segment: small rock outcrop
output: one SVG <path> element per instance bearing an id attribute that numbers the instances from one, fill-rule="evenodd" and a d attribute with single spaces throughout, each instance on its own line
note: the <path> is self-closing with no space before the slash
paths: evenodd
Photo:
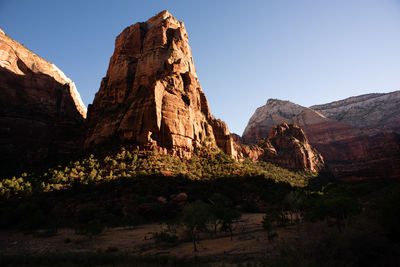
<path id="1" fill-rule="evenodd" d="M 217 120 L 211 115 L 208 102 L 202 90 L 196 73 L 186 30 L 183 23 L 174 18 L 168 11 L 164 11 L 143 23 L 137 23 L 127 28 L 116 38 L 114 54 L 111 58 L 106 77 L 102 81 L 100 88 L 95 97 L 93 104 L 89 106 L 87 126 L 88 132 L 85 142 L 87 148 L 112 140 L 119 142 L 130 142 L 145 148 L 150 147 L 157 148 L 160 152 L 169 153 L 182 157 L 190 157 L 195 149 L 200 147 L 205 140 L 210 140 L 228 154 L 235 157 L 233 142 L 227 126 L 224 122 Z"/>
<path id="2" fill-rule="evenodd" d="M 23 169 L 40 166 L 45 162 L 51 161 L 74 152 L 79 148 L 79 137 L 82 133 L 82 127 L 86 113 L 86 109 L 74 84 L 64 73 L 53 64 L 49 63 L 6 35 L 1 29 L 0 32 L 0 152 L 0 175 L 10 175 Z"/>
<path id="3" fill-rule="evenodd" d="M 237 150 L 240 157 L 272 162 L 278 165 L 289 169 L 316 172 L 318 172 L 324 169 L 324 160 L 320 153 L 313 148 L 309 143 L 307 138 L 302 129 L 296 125 L 283 123 L 270 129 L 269 136 L 268 138 L 260 139 L 257 144 L 252 146 L 242 145 L 238 145 Z"/>
<path id="4" fill-rule="evenodd" d="M 276 150 L 271 153 L 265 153 L 262 157 L 263 160 L 270 160 L 276 162 L 279 166 L 284 166 L 290 169 L 304 170 L 318 172 L 324 168 L 324 161 L 320 153 L 313 148 L 309 143 L 307 138 L 302 129 L 295 125 L 282 124 L 275 127 L 271 128 L 268 140 Z"/>

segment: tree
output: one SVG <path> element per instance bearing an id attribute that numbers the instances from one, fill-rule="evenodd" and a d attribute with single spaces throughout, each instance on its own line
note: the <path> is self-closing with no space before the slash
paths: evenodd
<path id="1" fill-rule="evenodd" d="M 234 209 L 230 208 L 223 208 L 218 212 L 220 212 L 219 215 L 218 215 L 221 220 L 222 224 L 222 230 L 229 231 L 230 233 L 230 238 L 232 241 L 233 233 L 233 223 L 237 220 L 241 218 L 241 213 L 238 211 Z"/>
<path id="2" fill-rule="evenodd" d="M 184 207 L 183 211 L 182 220 L 183 225 L 185 226 L 190 235 L 192 239 L 194 248 L 194 252 L 198 252 L 197 248 L 196 243 L 199 239 L 198 234 L 206 229 L 206 225 L 211 215 L 209 206 L 207 204 L 200 202 L 196 202 L 188 205 Z"/>
<path id="3" fill-rule="evenodd" d="M 219 223 L 220 225 L 220 220 L 218 215 L 219 213 L 219 206 L 213 206 L 211 207 L 210 208 L 210 213 L 209 222 L 213 227 L 212 233 L 215 237 L 217 234 L 217 230 Z"/>
<path id="4" fill-rule="evenodd" d="M 358 200 L 350 197 L 340 196 L 335 197 L 326 199 L 323 204 L 325 208 L 325 215 L 327 218 L 331 218 L 335 219 L 335 223 L 340 233 L 346 225 L 346 220 L 356 214 L 361 213 L 361 206 Z"/>
<path id="5" fill-rule="evenodd" d="M 125 219 L 125 223 L 132 228 L 133 228 L 138 225 L 144 221 L 144 218 L 139 214 L 138 209 L 138 201 L 134 199 L 131 199 L 131 200 L 127 202 L 125 209 L 126 214 Z"/>
<path id="6" fill-rule="evenodd" d="M 361 212 L 361 206 L 360 202 L 356 198 L 339 194 L 330 194 L 328 193 L 315 202 L 309 213 L 307 217 L 312 221 L 321 220 L 327 220 L 330 225 L 335 225 L 341 233 L 346 225 L 346 221 L 353 216 Z"/>
<path id="7" fill-rule="evenodd" d="M 232 205 L 231 201 L 225 196 L 219 193 L 214 193 L 210 198 L 210 202 L 214 203 L 212 204 L 214 205 L 210 207 L 210 212 L 211 214 L 209 222 L 212 224 L 213 228 L 213 233 L 215 237 L 217 234 L 217 229 L 222 220 L 222 216 L 220 216 L 224 213 L 224 209 L 225 209 L 231 205 Z"/>
<path id="8" fill-rule="evenodd" d="M 280 220 L 279 219 L 280 214 L 276 210 L 272 210 L 271 208 L 271 211 L 266 213 L 263 217 L 262 224 L 263 228 L 267 231 L 268 240 L 271 241 L 272 241 L 279 236 L 278 235 L 276 231 L 274 231 L 275 228 L 273 224 Z"/>
<path id="9" fill-rule="evenodd" d="M 296 219 L 296 221 L 300 220 L 299 216 L 302 210 L 303 206 L 303 197 L 299 191 L 290 191 L 285 197 L 283 202 L 285 210 L 289 211 L 290 217 L 290 222 L 293 223 L 293 215 L 295 215 Z"/>
<path id="10" fill-rule="evenodd" d="M 399 242 L 400 240 L 400 189 L 400 185 L 395 185 L 385 190 L 383 194 L 377 199 L 376 204 L 369 208 L 369 210 L 376 214 L 377 222 L 381 225 L 385 232 L 388 237 L 392 240 Z"/>
<path id="11" fill-rule="evenodd" d="M 297 231 L 300 232 L 300 227 L 303 216 L 304 210 L 305 201 L 305 197 L 303 193 L 299 191 L 290 191 L 285 197 L 283 202 L 285 210 L 289 213 L 290 217 L 290 222 L 292 225 L 294 221 L 297 226 Z M 295 216 L 295 220 L 293 220 L 294 215 Z"/>

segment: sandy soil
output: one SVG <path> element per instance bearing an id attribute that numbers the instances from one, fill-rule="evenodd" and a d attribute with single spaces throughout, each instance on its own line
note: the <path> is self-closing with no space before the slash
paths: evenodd
<path id="1" fill-rule="evenodd" d="M 234 257 L 254 258 L 257 257 L 267 257 L 278 253 L 277 243 L 288 242 L 299 238 L 299 234 L 295 226 L 291 226 L 277 229 L 279 236 L 278 240 L 274 242 L 268 241 L 266 232 L 262 228 L 261 221 L 264 214 L 243 214 L 241 220 L 236 223 L 232 242 L 228 233 L 218 233 L 217 237 L 213 237 L 205 233 L 201 238 L 197 253 L 193 253 L 193 243 L 189 240 L 180 240 L 178 245 L 174 246 L 170 246 L 163 244 L 156 244 L 152 239 L 152 233 L 161 231 L 166 229 L 167 225 L 155 224 L 151 224 L 139 226 L 134 229 L 124 228 L 114 228 L 105 230 L 101 235 L 91 238 L 75 234 L 74 229 L 60 229 L 55 236 L 49 237 L 36 237 L 18 232 L 0 232 L 0 253 L 5 254 L 15 254 L 57 252 L 80 252 L 111 251 L 128 252 L 137 255 L 170 255 L 178 257 L 193 257 L 194 255 L 201 256 L 210 257 L 216 260 L 223 258 Z M 183 236 L 181 235 L 178 230 L 178 236 Z"/>

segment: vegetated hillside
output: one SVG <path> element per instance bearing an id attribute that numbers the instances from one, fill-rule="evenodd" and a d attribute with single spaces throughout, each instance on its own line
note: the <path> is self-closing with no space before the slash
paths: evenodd
<path id="1" fill-rule="evenodd" d="M 155 221 L 163 223 L 168 226 L 165 231 L 151 233 L 156 248 L 167 252 L 169 247 L 179 250 L 179 245 L 193 240 L 218 239 L 232 232 L 232 242 L 237 242 L 242 238 L 251 238 L 252 233 L 244 233 L 238 230 L 240 212 L 266 212 L 262 224 L 264 230 L 258 230 L 257 234 L 270 242 L 273 253 L 267 255 L 263 248 L 250 261 L 254 263 L 267 263 L 272 266 L 290 266 L 296 263 L 300 266 L 321 265 L 335 266 L 339 265 L 358 266 L 368 263 L 396 266 L 399 261 L 400 236 L 397 225 L 400 221 L 399 182 L 383 180 L 365 183 L 324 183 L 315 174 L 292 172 L 267 163 L 257 163 L 249 161 L 237 162 L 216 148 L 205 146 L 191 159 L 182 159 L 154 152 L 141 152 L 127 146 L 114 153 L 106 148 L 96 157 L 92 155 L 48 170 L 41 174 L 24 174 L 18 178 L 1 180 L 2 197 L 0 203 L 0 229 L 14 229 L 33 234 L 32 238 L 55 235 L 60 227 L 74 228 L 76 232 L 102 243 L 101 234 L 106 227 L 133 227 Z M 13 255 L 0 256 L 0 263 L 14 264 L 23 261 L 36 262 L 40 265 L 50 261 L 54 264 L 60 263 L 62 257 L 58 253 L 41 256 L 31 256 L 21 257 Z M 140 262 L 149 260 L 119 250 L 118 246 L 109 249 L 118 252 L 109 255 L 108 262 L 118 263 L 126 257 Z M 80 250 L 69 255 L 68 259 L 80 262 L 85 260 L 98 261 L 104 257 L 103 253 L 91 254 Z M 209 256 L 213 261 L 230 260 L 230 255 Z M 137 250 L 145 251 L 149 248 L 147 244 Z M 285 232 L 291 232 L 289 240 L 285 236 Z M 245 263 L 250 258 L 243 255 Z"/>
<path id="2" fill-rule="evenodd" d="M 158 220 L 176 216 L 186 203 L 197 200 L 207 201 L 214 193 L 220 193 L 229 197 L 233 203 L 247 209 L 254 210 L 265 207 L 265 203 L 279 192 L 276 188 L 287 190 L 293 185 L 299 187 L 307 186 L 309 180 L 316 177 L 316 173 L 293 172 L 265 162 L 258 163 L 247 160 L 241 162 L 236 161 L 216 148 L 206 146 L 190 159 L 182 159 L 174 156 L 159 154 L 155 151 L 151 152 L 140 152 L 135 149 L 123 148 L 118 152 L 105 152 L 99 159 L 93 155 L 49 169 L 42 173 L 24 173 L 19 177 L 4 179 L 0 182 L 2 227 L 27 229 L 52 225 L 73 227 L 81 207 L 91 203 L 100 208 L 104 224 L 111 226 L 125 225 L 129 209 L 134 209 L 136 213 L 147 220 Z M 32 215 L 26 218 L 25 213 Z"/>
<path id="3" fill-rule="evenodd" d="M 255 250 L 255 254 L 245 255 L 228 252 L 214 255 L 210 250 L 205 258 L 197 257 L 189 264 L 210 262 L 226 262 L 267 264 L 267 266 L 399 266 L 400 234 L 397 226 L 400 221 L 400 185 L 398 181 L 382 180 L 364 183 L 333 183 L 320 186 L 295 187 L 260 176 L 223 177 L 200 180 L 192 179 L 185 176 L 167 176 L 155 175 L 138 176 L 85 184 L 73 183 L 69 189 L 40 192 L 0 201 L 0 225 L 2 229 L 17 229 L 26 233 L 32 233 L 36 243 L 40 243 L 39 239 L 49 235 L 56 235 L 59 227 L 73 227 L 78 234 L 88 235 L 88 239 L 65 239 L 66 245 L 71 241 L 78 245 L 87 242 L 104 242 L 102 234 L 104 227 L 127 226 L 131 228 L 153 221 L 164 222 L 164 231 L 145 234 L 152 238 L 154 246 L 148 242 L 131 253 L 118 246 L 118 241 L 105 252 L 90 253 L 84 249 L 66 253 L 56 252 L 49 254 L 0 255 L 0 263 L 13 264 L 27 263 L 41 265 L 51 262 L 54 266 L 63 261 L 82 264 L 102 261 L 106 256 L 108 264 L 125 263 L 126 258 L 138 263 L 145 263 L 151 259 L 137 257 L 148 250 L 167 253 L 172 247 L 177 255 L 182 244 L 193 243 L 190 231 L 194 231 L 194 240 L 199 240 L 204 248 L 204 239 L 210 244 L 230 235 L 229 229 L 234 226 L 233 238 L 223 242 L 239 243 L 255 235 L 268 245 Z M 239 211 L 244 212 L 266 212 L 261 224 L 264 230 L 257 230 L 257 234 L 240 228 Z M 168 266 L 164 259 L 152 254 L 152 263 Z M 120 165 L 123 160 L 116 160 L 127 154 L 126 149 L 112 158 Z M 171 257 L 167 262 L 179 262 L 182 260 Z M 224 214 L 224 217 L 215 217 L 215 214 Z M 194 257 L 205 254 L 193 253 Z M 242 250 L 239 244 L 235 250 Z"/>
<path id="4" fill-rule="evenodd" d="M 23 173 L 18 177 L 7 178 L 0 181 L 0 195 L 5 198 L 12 198 L 17 195 L 27 195 L 36 193 L 67 189 L 78 184 L 98 184 L 120 179 L 133 179 L 150 175 L 165 176 L 166 178 L 179 176 L 189 180 L 211 180 L 223 177 L 241 177 L 260 176 L 278 182 L 284 182 L 294 186 L 306 186 L 309 179 L 313 178 L 318 174 L 305 172 L 296 172 L 288 170 L 267 162 L 254 162 L 249 160 L 237 161 L 222 152 L 216 147 L 205 146 L 189 159 L 183 159 L 175 156 L 160 154 L 155 150 L 151 151 L 138 151 L 136 147 L 130 149 L 122 147 L 119 152 L 103 153 L 101 157 L 96 157 L 92 154 L 81 159 L 57 166 L 41 173 Z"/>

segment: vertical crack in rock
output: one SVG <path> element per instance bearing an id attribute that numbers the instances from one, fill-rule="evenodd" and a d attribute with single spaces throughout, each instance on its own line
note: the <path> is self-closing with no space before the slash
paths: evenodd
<path id="1" fill-rule="evenodd" d="M 226 153 L 234 157 L 236 156 L 233 146 L 233 142 L 226 124 L 222 122 L 216 123 L 214 117 L 210 114 L 207 100 L 202 90 L 195 70 L 187 33 L 183 23 L 174 18 L 168 11 L 164 11 L 142 23 L 137 23 L 127 28 L 116 38 L 114 54 L 111 58 L 107 74 L 92 104 L 89 108 L 87 126 L 88 131 L 85 143 L 85 148 L 107 141 L 116 137 L 121 141 L 134 143 L 142 147 L 156 147 L 163 151 L 183 157 L 190 157 L 198 145 L 205 141 L 205 137 L 210 137 L 214 145 L 219 147 Z"/>

